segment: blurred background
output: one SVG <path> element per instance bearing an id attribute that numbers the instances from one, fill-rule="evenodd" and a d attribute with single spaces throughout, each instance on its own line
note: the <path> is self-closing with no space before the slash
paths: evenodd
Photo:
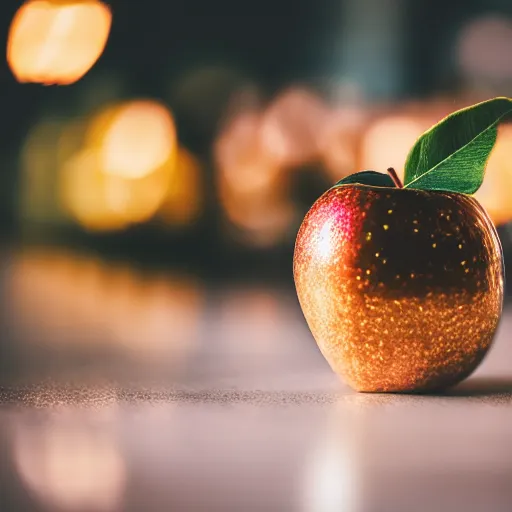
<path id="1" fill-rule="evenodd" d="M 453 110 L 495 96 L 512 94 L 512 4 L 506 0 L 425 1 L 387 0 L 330 0 L 242 5 L 231 0 L 174 2 L 102 2 L 98 0 L 30 0 L 26 2 L 4 1 L 0 7 L 0 24 L 7 55 L 0 72 L 0 230 L 2 242 L 3 343 L 3 376 L 19 372 L 12 357 L 39 362 L 41 355 L 94 350 L 172 362 L 205 336 L 214 318 L 246 337 L 248 326 L 276 326 L 284 296 L 300 327 L 306 329 L 293 291 L 292 262 L 294 239 L 302 218 L 316 198 L 345 175 L 364 169 L 384 170 L 393 165 L 401 174 L 408 149 L 422 132 Z M 512 126 L 502 126 L 483 186 L 477 195 L 499 228 L 508 265 L 512 249 Z"/>
<path id="2" fill-rule="evenodd" d="M 6 0 L 0 3 L 0 29 L 6 57 L 0 67 L 0 398 L 0 508 L 7 510 L 258 510 L 357 511 L 379 510 L 510 510 L 510 411 L 482 403 L 422 401 L 424 410 L 397 396 L 390 416 L 381 397 L 348 394 L 336 405 L 340 384 L 320 355 L 304 321 L 293 289 L 292 260 L 295 236 L 304 214 L 323 192 L 346 175 L 366 168 L 384 172 L 391 165 L 401 174 L 407 152 L 422 132 L 453 110 L 499 95 L 512 96 L 512 2 L 508 0 L 299 0 L 295 2 L 180 1 Z M 498 227 L 509 273 L 512 265 L 512 125 L 503 125 L 478 196 Z M 495 347 L 483 367 L 483 375 L 507 379 L 510 392 L 510 313 Z M 424 508 L 435 499 L 450 506 Z M 253 407 L 267 400 L 275 409 Z M 26 404 L 29 412 L 6 406 Z"/>
<path id="3" fill-rule="evenodd" d="M 391 165 L 400 170 L 411 144 L 426 128 L 457 108 L 498 95 L 512 94 L 512 5 L 506 0 L 465 1 L 345 0 L 301 1 L 292 8 L 284 2 L 246 6 L 229 0 L 176 2 L 121 2 L 32 0 L 25 3 L 6 1 L 0 8 L 1 28 L 5 38 L 7 62 L 1 69 L 0 178 L 0 226 L 7 240 L 17 245 L 47 247 L 153 268 L 191 273 L 203 280 L 269 280 L 290 285 L 293 242 L 301 219 L 317 197 L 343 176 L 362 169 L 384 170 Z M 507 222 L 512 219 L 512 128 L 504 126 L 479 197 L 500 228 L 505 248 L 510 244 Z"/>

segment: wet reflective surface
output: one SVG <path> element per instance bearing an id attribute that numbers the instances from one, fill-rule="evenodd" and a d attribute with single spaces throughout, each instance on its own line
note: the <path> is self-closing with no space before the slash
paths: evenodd
<path id="1" fill-rule="evenodd" d="M 427 396 L 356 394 L 341 384 L 323 359 L 306 326 L 292 290 L 234 284 L 220 289 L 190 277 L 143 273 L 85 258 L 57 253 L 6 254 L 2 260 L 2 323 L 0 393 L 0 502 L 2 511 L 135 511 L 144 510 L 362 512 L 429 512 L 433 510 L 510 512 L 512 500 L 512 310 L 507 306 L 494 347 L 474 376 L 445 395 Z"/>

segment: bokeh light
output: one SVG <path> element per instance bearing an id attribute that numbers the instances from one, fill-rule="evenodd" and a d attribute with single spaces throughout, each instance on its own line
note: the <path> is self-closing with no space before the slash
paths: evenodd
<path id="1" fill-rule="evenodd" d="M 500 127 L 497 142 L 492 152 L 488 162 L 484 179 L 482 186 L 475 195 L 475 198 L 482 204 L 489 214 L 494 223 L 498 225 L 512 221 L 512 162 L 511 158 L 512 138 L 512 125 L 508 124 Z"/>
<path id="2" fill-rule="evenodd" d="M 61 186 L 61 201 L 69 213 L 85 228 L 92 231 L 109 231 L 121 229 L 131 224 L 144 222 L 150 220 L 164 200 L 169 185 L 170 175 L 170 170 L 165 166 L 148 175 L 137 179 L 128 179 L 105 173 L 101 165 L 101 160 L 97 152 L 86 149 L 78 154 L 63 168 Z"/>
<path id="3" fill-rule="evenodd" d="M 60 179 L 60 197 L 66 211 L 88 231 L 110 231 L 123 229 L 131 224 L 146 222 L 153 217 L 166 198 L 176 165 L 177 141 L 176 131 L 172 115 L 165 105 L 152 100 L 135 100 L 103 108 L 90 122 L 83 136 L 83 125 L 77 124 L 74 135 L 61 142 L 59 154 L 69 154 L 67 146 L 73 147 L 75 152 L 62 167 Z M 82 138 L 83 142 L 77 152 L 76 145 Z"/>
<path id="4" fill-rule="evenodd" d="M 310 162 L 318 157 L 319 140 L 318 136 L 321 132 L 327 118 L 328 111 L 321 99 L 308 90 L 300 88 L 292 88 L 282 92 L 268 108 L 261 121 L 261 137 L 264 150 L 278 165 L 287 166 L 302 165 Z"/>
<path id="5" fill-rule="evenodd" d="M 141 100 L 129 102 L 119 107 L 102 136 L 101 152 L 102 168 L 106 173 L 130 179 L 135 179 L 144 177 L 169 160 L 175 151 L 176 143 L 176 133 L 172 117 L 168 109 L 164 105 L 152 100 Z"/>
<path id="6" fill-rule="evenodd" d="M 246 112 L 234 117 L 224 131 L 220 134 L 215 147 L 215 155 L 221 187 L 245 197 L 270 189 L 278 179 L 281 169 L 265 151 L 259 138 L 262 116 L 256 112 Z"/>
<path id="7" fill-rule="evenodd" d="M 62 205 L 81 226 L 88 230 L 95 231 L 109 231 L 122 229 L 130 223 L 124 214 L 126 209 L 125 202 L 129 199 L 130 191 L 126 192 L 125 183 L 122 179 L 111 176 L 107 176 L 102 172 L 98 154 L 91 150 L 84 150 L 70 159 L 62 170 L 60 189 L 60 200 Z M 120 183 L 121 187 L 116 190 L 115 183 Z"/>
<path id="8" fill-rule="evenodd" d="M 158 211 L 158 217 L 165 224 L 171 226 L 182 226 L 189 225 L 195 222 L 201 214 L 204 204 L 204 196 L 203 169 L 198 159 L 191 153 L 184 148 L 179 148 L 175 164 L 172 171 L 167 193 Z"/>
<path id="9" fill-rule="evenodd" d="M 430 125 L 424 119 L 411 115 L 391 115 L 381 117 L 370 124 L 363 137 L 361 148 L 361 159 L 360 170 L 366 169 L 384 172 L 387 168 L 393 167 L 402 177 L 407 156 L 417 139 Z"/>
<path id="10" fill-rule="evenodd" d="M 105 47 L 111 27 L 111 11 L 105 4 L 96 0 L 78 0 L 74 1 L 52 0 L 30 0 L 21 6 L 14 18 L 10 28 L 7 49 L 7 60 L 18 82 L 35 82 L 47 85 L 55 84 L 66 85 L 75 82 L 88 72 L 101 55 Z"/>
<path id="11" fill-rule="evenodd" d="M 363 130 L 366 125 L 367 115 L 364 109 L 355 106 L 353 107 L 337 108 L 330 112 L 320 133 L 319 140 L 319 147 L 320 155 L 323 167 L 331 181 L 334 183 L 345 176 L 358 171 L 357 164 L 357 147 Z"/>
<path id="12" fill-rule="evenodd" d="M 239 229 L 243 239 L 248 243 L 254 245 L 273 245 L 288 231 L 294 216 L 294 209 L 286 194 L 286 177 L 283 170 L 265 150 L 259 136 L 261 127 L 262 115 L 257 112 L 244 112 L 233 118 L 216 142 L 215 153 L 218 172 L 218 186 L 222 207 L 228 220 Z"/>
<path id="13" fill-rule="evenodd" d="M 25 421 L 23 416 L 17 415 L 13 417 L 13 441 L 12 446 L 14 463 L 22 482 L 35 497 L 51 510 L 63 510 L 70 511 L 91 510 L 102 512 L 118 510 L 124 493 L 126 480 L 126 467 L 114 434 L 110 427 L 112 409 L 108 408 L 93 413 L 94 422 L 89 415 L 76 411 L 55 413 L 39 423 Z"/>

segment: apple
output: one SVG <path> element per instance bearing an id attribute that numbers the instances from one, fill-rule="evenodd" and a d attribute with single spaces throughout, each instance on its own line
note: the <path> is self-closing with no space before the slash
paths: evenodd
<path id="1" fill-rule="evenodd" d="M 364 184 L 354 182 L 334 186 L 317 200 L 306 215 L 298 233 L 294 255 L 294 277 L 299 300 L 308 325 L 322 352 L 332 368 L 354 389 L 364 392 L 423 392 L 437 390 L 456 384 L 473 372 L 488 351 L 501 316 L 504 284 L 502 250 L 496 231 L 486 212 L 474 198 L 462 193 Z"/>

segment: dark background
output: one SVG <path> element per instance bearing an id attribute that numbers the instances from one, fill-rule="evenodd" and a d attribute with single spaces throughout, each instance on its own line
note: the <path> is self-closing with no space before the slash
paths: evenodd
<path id="1" fill-rule="evenodd" d="M 0 511 L 132 512 L 143 510 L 400 512 L 446 510 L 457 512 L 510 512 L 512 500 L 511 349 L 512 316 L 506 306 L 495 344 L 476 374 L 456 388 L 434 396 L 353 393 L 328 366 L 309 331 L 293 288 L 292 262 L 295 237 L 302 218 L 315 200 L 342 176 L 362 169 L 361 140 L 377 120 L 384 119 L 384 136 L 396 116 L 420 122 L 423 130 L 453 110 L 497 95 L 512 96 L 512 2 L 508 0 L 316 0 L 242 2 L 233 0 L 118 1 L 112 2 L 113 25 L 104 53 L 84 77 L 69 87 L 18 83 L 3 57 L 0 66 Z M 50 193 L 58 188 L 57 140 L 49 136 L 32 145 L 33 134 L 54 122 L 66 135 L 76 121 L 87 123 L 110 105 L 141 98 L 161 100 L 172 111 L 180 142 L 199 161 L 204 201 L 198 218 L 182 226 L 162 224 L 156 217 L 121 230 L 99 232 L 84 228 L 72 215 L 56 215 L 52 200 L 37 204 L 24 196 L 38 169 L 47 173 Z M 317 97 L 329 113 L 363 120 L 354 130 L 340 133 L 335 146 L 356 156 L 346 164 L 328 171 L 319 157 L 280 169 L 278 183 L 294 212 L 282 227 L 261 204 L 259 214 L 265 218 L 264 237 L 229 217 L 218 179 L 221 170 L 215 151 L 220 137 L 246 108 L 268 113 L 290 90 L 310 91 L 302 105 L 306 108 Z M 484 201 L 493 209 L 501 193 L 500 233 L 508 269 L 512 254 L 511 213 L 506 202 L 512 200 L 512 133 L 510 125 L 499 165 L 488 172 L 495 185 Z M 469 23 L 484 21 L 469 53 L 470 69 L 461 62 L 457 47 Z M 0 42 L 7 45 L 9 25 L 21 2 L 6 0 L 0 3 Z M 395 131 L 385 142 L 405 152 L 413 142 Z M 259 167 L 252 174 L 240 163 L 245 179 L 255 181 Z M 378 160 L 379 171 L 400 162 Z M 235 139 L 226 146 L 236 152 L 240 145 Z M 284 121 L 293 134 L 294 122 Z"/>
<path id="2" fill-rule="evenodd" d="M 241 3 L 223 0 L 214 3 L 196 0 L 184 2 L 112 2 L 113 26 L 104 54 L 88 74 L 76 84 L 65 87 L 17 83 L 4 61 L 0 71 L 0 112 L 1 190 L 0 215 L 2 232 L 11 240 L 48 245 L 61 245 L 145 264 L 183 268 L 210 278 L 244 277 L 250 267 L 251 274 L 289 282 L 294 235 L 301 217 L 316 198 L 331 184 L 314 165 L 297 172 L 290 192 L 300 211 L 287 233 L 269 247 L 257 248 L 233 240 L 225 225 L 214 180 L 215 166 L 212 156 L 212 145 L 223 121 L 230 98 L 240 86 L 250 83 L 256 90 L 260 102 L 265 106 L 290 85 L 306 86 L 328 101 L 336 90 L 346 91 L 347 82 L 357 87 L 365 106 L 384 105 L 393 107 L 408 99 L 425 100 L 439 94 L 457 97 L 468 87 L 468 80 L 457 63 L 455 45 L 459 31 L 468 21 L 484 15 L 500 16 L 507 21 L 512 14 L 512 5 L 506 1 L 444 1 L 366 0 L 358 2 L 318 1 Z M 174 114 L 180 142 L 203 160 L 207 192 L 206 207 L 199 221 L 185 230 L 162 232 L 150 222 L 120 233 L 90 234 L 73 225 L 38 233 L 39 218 L 29 220 L 36 227 L 28 237 L 21 237 L 18 209 L 20 177 L 19 162 L 21 148 L 32 126 L 42 119 L 85 115 L 108 101 L 139 97 L 157 98 L 166 102 Z M 182 101 L 180 82 L 187 74 L 212 66 L 222 70 L 220 77 L 201 82 L 193 104 Z M 0 29 L 5 42 L 11 19 L 20 3 L 9 1 L 0 6 Z M 491 82 L 489 93 L 508 94 L 509 84 Z M 397 39 L 379 57 L 374 50 L 386 47 L 385 37 Z M 355 5 L 355 18 L 347 26 L 347 13 Z M 350 103 L 350 94 L 343 101 Z"/>

